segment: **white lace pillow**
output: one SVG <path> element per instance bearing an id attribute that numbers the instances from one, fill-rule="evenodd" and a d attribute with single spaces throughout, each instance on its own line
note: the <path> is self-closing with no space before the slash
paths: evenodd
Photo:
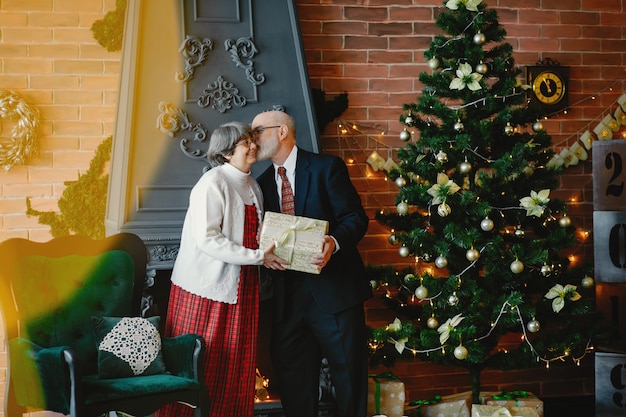
<path id="1" fill-rule="evenodd" d="M 98 352 L 98 373 L 100 378 L 106 379 L 166 373 L 166 370 L 161 351 L 161 338 L 159 332 L 159 316 L 146 318 L 136 317 L 93 317 L 96 345 Z"/>

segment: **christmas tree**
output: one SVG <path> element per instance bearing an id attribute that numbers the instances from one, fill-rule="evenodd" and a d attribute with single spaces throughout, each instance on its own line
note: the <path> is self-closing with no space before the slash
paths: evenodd
<path id="1" fill-rule="evenodd" d="M 514 369 L 571 358 L 579 362 L 601 337 L 600 319 L 594 312 L 594 283 L 590 265 L 575 265 L 568 258 L 571 248 L 581 244 L 576 237 L 576 227 L 567 215 L 567 204 L 553 196 L 563 168 L 551 146 L 551 139 L 541 123 L 541 110 L 528 105 L 527 87 L 520 82 L 521 70 L 515 66 L 511 45 L 505 42 L 506 32 L 499 23 L 496 11 L 488 8 L 481 0 L 446 0 L 435 24 L 446 34 L 436 35 L 424 55 L 431 71 L 421 73 L 419 78 L 424 87 L 416 102 L 405 105 L 400 120 L 406 127 L 400 138 L 408 143 L 398 151 L 399 165 L 388 174 L 399 187 L 395 212 L 379 212 L 377 220 L 391 229 L 390 242 L 398 245 L 399 255 L 415 261 L 415 266 L 408 271 L 392 274 L 380 279 L 385 285 L 399 289 L 400 317 L 385 328 L 373 329 L 371 346 L 374 360 L 390 360 L 399 355 L 419 355 L 422 359 L 467 368 L 472 378 L 473 400 L 477 403 L 480 390 L 480 372 L 485 368 Z M 504 348 L 499 344 L 502 336 L 520 333 L 519 343 Z"/>

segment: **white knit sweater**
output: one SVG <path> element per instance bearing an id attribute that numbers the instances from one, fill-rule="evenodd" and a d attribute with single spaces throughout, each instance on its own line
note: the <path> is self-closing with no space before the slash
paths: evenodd
<path id="1" fill-rule="evenodd" d="M 259 228 L 261 224 L 263 202 L 260 188 L 255 179 L 227 163 L 213 168 L 203 175 L 193 188 L 190 195 L 189 207 L 183 225 L 180 248 L 173 270 L 171 279 L 174 284 L 194 294 L 217 301 L 233 304 L 237 303 L 237 297 L 240 274 L 240 265 L 262 265 L 264 255 L 262 249 L 252 250 L 242 246 L 244 230 L 245 212 L 245 205 L 255 204 L 259 217 Z"/>

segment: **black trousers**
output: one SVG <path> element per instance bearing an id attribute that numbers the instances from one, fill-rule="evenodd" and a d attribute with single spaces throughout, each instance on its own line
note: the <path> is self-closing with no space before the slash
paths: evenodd
<path id="1" fill-rule="evenodd" d="M 363 305 L 360 304 L 334 314 L 324 311 L 313 298 L 309 286 L 314 284 L 311 280 L 295 278 L 288 283 L 285 294 L 285 309 L 282 321 L 273 323 L 271 345 L 272 361 L 283 408 L 286 417 L 317 417 L 318 407 L 320 366 L 322 357 L 327 357 L 329 365 L 331 380 L 335 389 L 338 417 L 366 417 L 368 360 L 367 351 L 367 336 Z"/>

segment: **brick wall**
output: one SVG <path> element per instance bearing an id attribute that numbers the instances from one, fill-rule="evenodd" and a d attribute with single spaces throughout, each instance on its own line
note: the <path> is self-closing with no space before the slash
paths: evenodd
<path id="1" fill-rule="evenodd" d="M 0 6 L 0 89 L 14 91 L 27 103 L 39 109 L 40 115 L 39 143 L 40 156 L 27 164 L 14 166 L 7 172 L 0 172 L 0 241 L 12 237 L 20 237 L 41 241 L 50 239 L 48 226 L 38 224 L 36 217 L 27 217 L 25 196 L 32 197 L 33 209 L 58 211 L 57 201 L 64 189 L 64 181 L 76 180 L 79 174 L 85 172 L 97 146 L 108 136 L 112 135 L 119 75 L 119 52 L 109 53 L 95 41 L 90 28 L 95 20 L 102 19 L 105 13 L 115 9 L 115 0 L 3 0 Z M 4 144 L 9 137 L 14 121 L 4 120 L 1 136 Z"/>
<path id="2" fill-rule="evenodd" d="M 50 238 L 49 229 L 26 215 L 25 197 L 30 195 L 37 210 L 55 210 L 66 181 L 77 179 L 79 173 L 85 172 L 98 144 L 113 132 L 120 54 L 108 52 L 96 43 L 90 31 L 91 24 L 115 8 L 115 0 L 3 0 L 0 4 L 0 89 L 15 91 L 41 111 L 40 157 L 28 164 L 0 173 L 0 241 L 15 236 L 41 241 Z M 395 0 L 391 6 L 389 0 L 296 0 L 312 87 L 323 88 L 329 96 L 348 91 L 350 106 L 342 116 L 352 134 L 342 135 L 334 122 L 328 125 L 322 139 L 322 151 L 339 155 L 348 162 L 352 178 L 360 192 L 370 218 L 378 209 L 391 208 L 398 188 L 381 174 L 368 169 L 365 160 L 374 149 L 387 158 L 403 143 L 397 138 L 402 126 L 397 121 L 403 104 L 414 100 L 422 89 L 416 77 L 427 68 L 423 55 L 437 29 L 434 22 L 441 0 Z M 528 65 L 548 56 L 570 67 L 570 108 L 567 114 L 559 115 L 543 122 L 557 148 L 571 145 L 582 131 L 597 124 L 624 90 L 624 0 L 559 0 L 549 8 L 540 0 L 487 0 L 488 5 L 498 10 L 500 22 L 508 32 L 507 41 L 513 45 L 517 65 Z M 593 393 L 593 364 L 586 360 L 581 367 L 509 372 L 485 371 L 482 382 L 490 389 L 522 387 L 549 396 Z M 398 363 L 393 371 L 406 381 L 410 398 L 424 398 L 434 393 L 446 393 L 468 389 L 470 381 L 462 371 L 414 361 Z M 592 197 L 591 164 L 589 160 L 566 170 L 558 196 L 572 201 L 570 215 L 579 227 L 591 230 Z M 402 263 L 396 248 L 387 244 L 388 230 L 373 222 L 360 247 L 366 261 L 373 264 Z M 368 303 L 368 319 L 372 325 L 383 325 L 394 318 L 378 295 Z M 5 141 L 12 121 L 2 121 L 0 140 Z M 590 242 L 580 250 L 589 260 L 593 253 Z M 6 355 L 0 355 L 0 369 L 6 370 Z M 2 371 L 0 381 L 4 383 L 6 374 Z"/>

